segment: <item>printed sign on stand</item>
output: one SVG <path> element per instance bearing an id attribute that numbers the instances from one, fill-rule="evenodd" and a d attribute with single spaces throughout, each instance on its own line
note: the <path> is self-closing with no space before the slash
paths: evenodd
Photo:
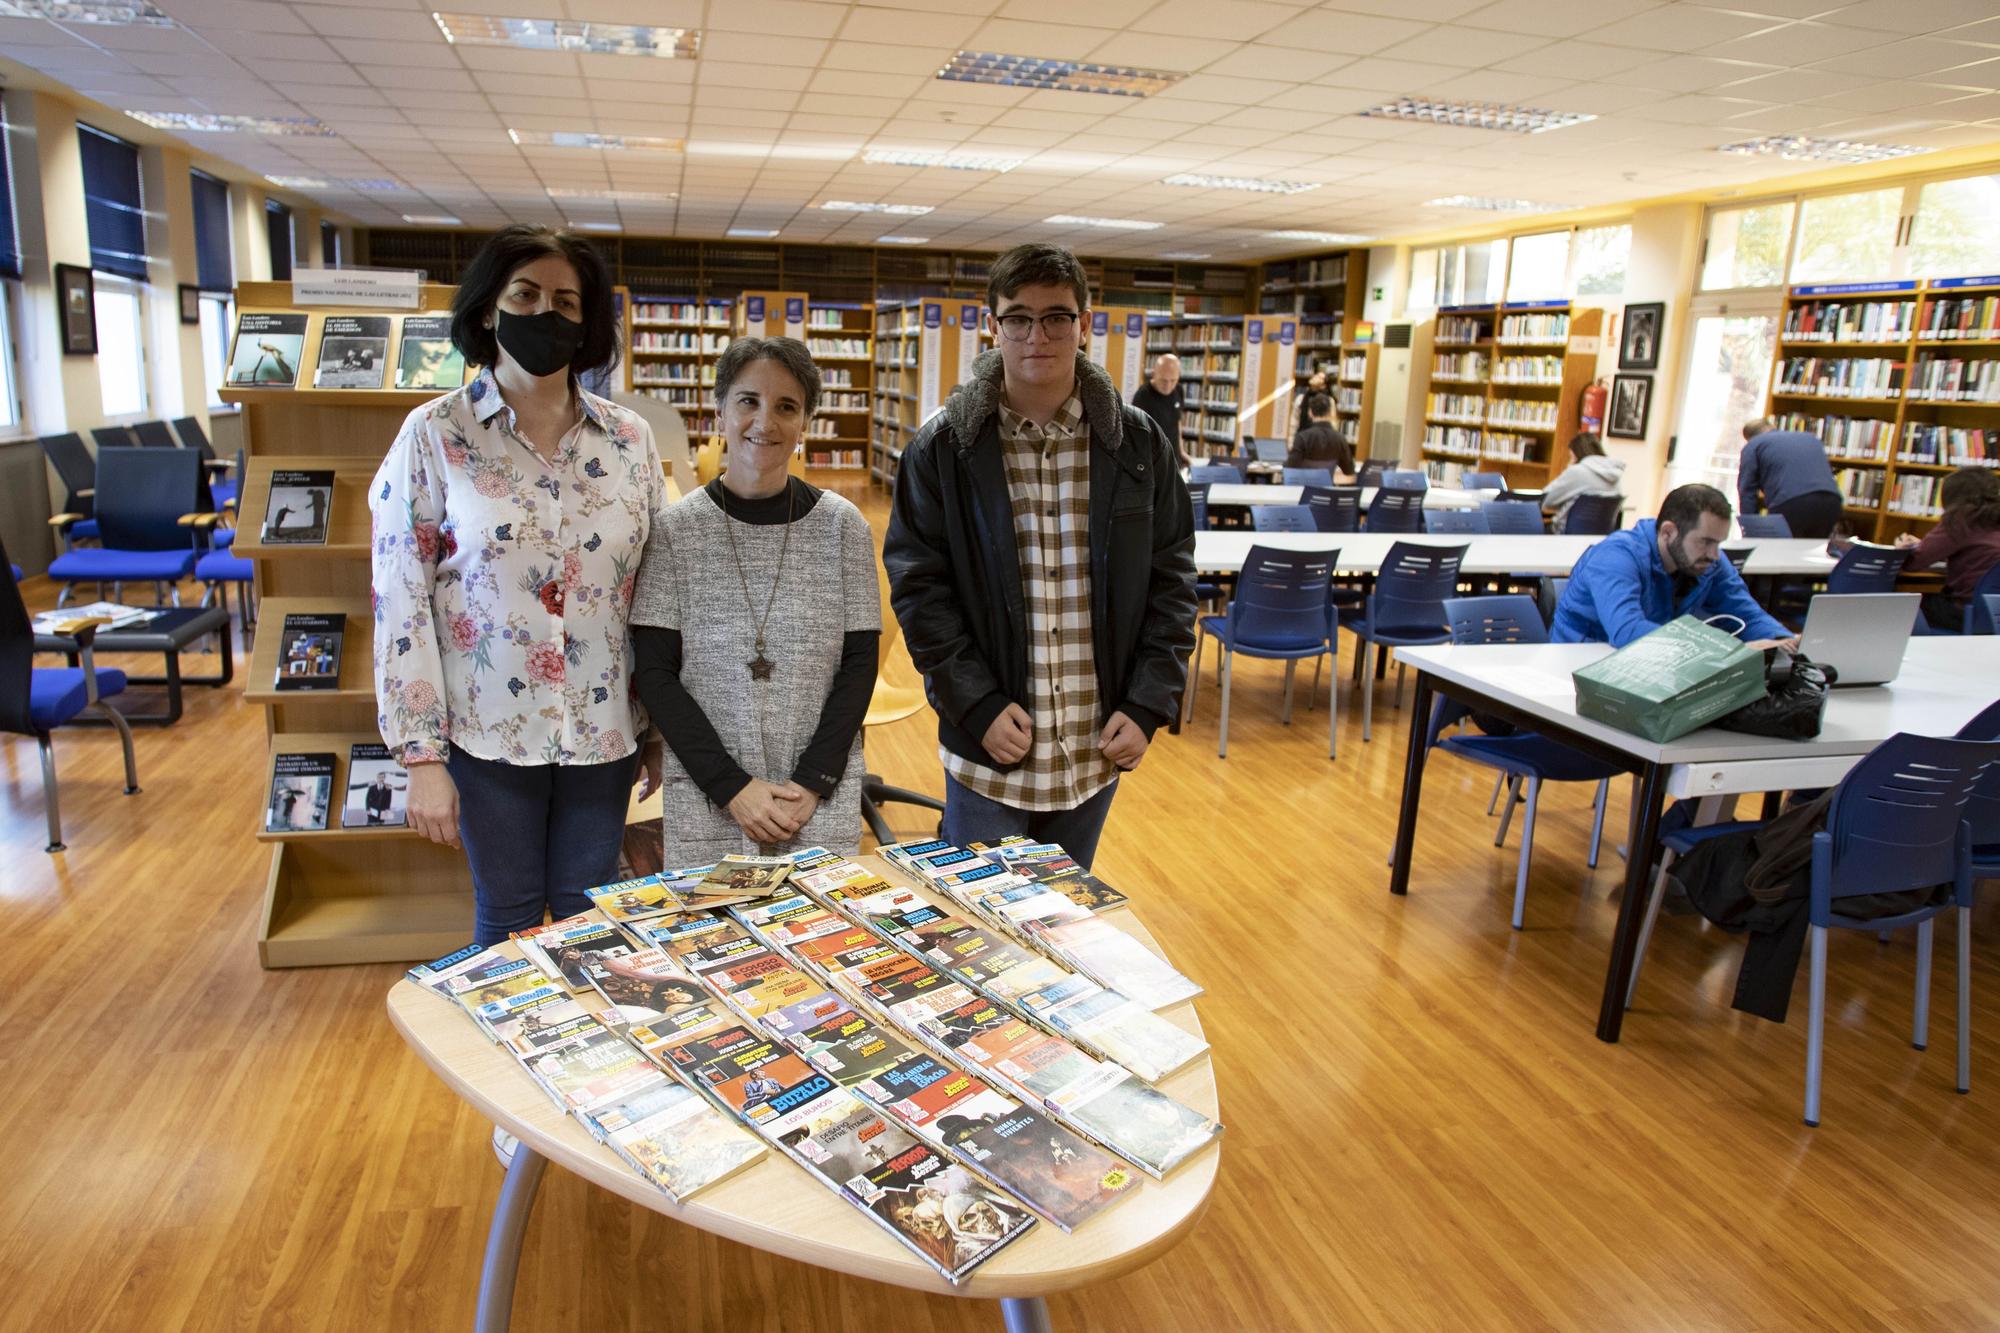
<path id="1" fill-rule="evenodd" d="M 803 340 L 805 335 L 806 303 L 804 297 L 787 297 L 785 301 L 785 336 Z"/>
<path id="2" fill-rule="evenodd" d="M 1139 312 L 1127 313 L 1124 324 L 1123 364 L 1119 377 L 1122 396 L 1128 401 L 1137 389 L 1145 373 L 1143 360 L 1144 348 L 1144 315 Z"/>
<path id="3" fill-rule="evenodd" d="M 942 303 L 925 301 L 922 306 L 920 406 L 919 420 L 927 419 L 941 405 L 942 399 L 940 380 L 943 314 Z"/>
<path id="4" fill-rule="evenodd" d="M 980 351 L 980 341 L 979 336 L 981 307 L 976 304 L 965 304 L 960 307 L 958 319 L 957 377 L 954 383 L 965 384 L 971 380 L 973 373 L 973 364 Z"/>

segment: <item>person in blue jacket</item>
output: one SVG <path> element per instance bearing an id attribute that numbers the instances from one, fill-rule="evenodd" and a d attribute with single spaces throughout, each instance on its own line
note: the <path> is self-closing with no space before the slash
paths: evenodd
<path id="1" fill-rule="evenodd" d="M 1797 647 L 1797 637 L 1755 603 L 1738 573 L 1720 550 L 1733 514 L 1728 499 L 1712 486 L 1693 484 L 1677 488 L 1665 498 L 1657 519 L 1643 520 L 1592 545 L 1578 561 L 1554 615 L 1549 638 L 1556 643 L 1603 642 L 1620 648 L 1679 616 L 1733 616 L 1743 623 L 1737 634 L 1757 647 Z"/>

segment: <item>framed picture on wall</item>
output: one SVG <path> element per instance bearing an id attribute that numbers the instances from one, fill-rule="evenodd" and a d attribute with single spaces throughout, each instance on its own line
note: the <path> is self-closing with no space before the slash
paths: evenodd
<path id="1" fill-rule="evenodd" d="M 1620 370 L 1656 370 L 1659 364 L 1660 344 L 1664 321 L 1664 302 L 1626 305 L 1624 312 L 1624 322 L 1620 340 L 1618 365 Z"/>
<path id="2" fill-rule="evenodd" d="M 1606 434 L 1616 438 L 1641 439 L 1645 437 L 1649 415 L 1652 381 L 1650 376 L 1620 374 L 1614 376 L 1607 414 Z"/>
<path id="3" fill-rule="evenodd" d="M 58 313 L 62 347 L 65 354 L 96 354 L 98 346 L 94 307 L 94 285 L 92 272 L 89 268 L 57 263 L 54 268 L 58 300 Z"/>
<path id="4" fill-rule="evenodd" d="M 180 323 L 184 325 L 198 325 L 201 319 L 200 308 L 201 290 L 197 285 L 179 284 L 178 288 Z"/>

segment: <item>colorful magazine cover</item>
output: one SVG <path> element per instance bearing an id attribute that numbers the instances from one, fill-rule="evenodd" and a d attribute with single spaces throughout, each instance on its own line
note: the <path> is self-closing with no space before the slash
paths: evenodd
<path id="1" fill-rule="evenodd" d="M 1050 1028 L 1132 1071 L 1148 1083 L 1156 1083 L 1206 1052 L 1208 1043 L 1117 993 L 1106 990 L 1084 977 L 1073 975 L 1064 981 L 1020 997 L 1021 1009 Z"/>
<path id="2" fill-rule="evenodd" d="M 626 954 L 594 953 L 582 968 L 587 982 L 602 997 L 623 1024 L 651 1023 L 688 1006 L 709 1004 L 711 998 L 705 988 L 691 978 L 658 949 L 652 949 Z"/>
<path id="3" fill-rule="evenodd" d="M 450 315 L 407 315 L 402 318 L 395 385 L 396 389 L 451 390 L 463 386 L 466 378 L 466 362 L 450 337 Z"/>
<path id="4" fill-rule="evenodd" d="M 297 384 L 303 359 L 302 352 L 309 316 L 304 313 L 243 311 L 239 315 L 225 383 L 231 387 L 292 388 Z"/>
<path id="5" fill-rule="evenodd" d="M 701 881 L 704 890 L 712 894 L 731 894 L 745 901 L 770 897 L 781 888 L 793 869 L 793 863 L 789 857 L 764 857 L 730 853 L 717 861 Z"/>
<path id="6" fill-rule="evenodd" d="M 1110 989 L 1153 1011 L 1197 997 L 1203 989 L 1124 931 L 1092 916 L 1077 920 L 1068 921 L 1040 932 L 1038 940 L 1070 965 Z"/>
<path id="7" fill-rule="evenodd" d="M 954 1282 L 963 1281 L 975 1267 L 1032 1228 L 1035 1218 L 1025 1208 L 973 1177 L 964 1167 L 949 1162 L 928 1145 L 913 1142 L 908 1149 L 849 1183 L 849 1189 L 913 1249 L 925 1257 Z"/>
<path id="8" fill-rule="evenodd" d="M 549 1048 L 523 1060 L 532 1075 L 566 1108 L 576 1112 L 628 1091 L 641 1082 L 657 1075 L 642 1053 L 618 1035 L 600 1027 L 593 1033 L 564 1046 Z"/>
<path id="9" fill-rule="evenodd" d="M 767 1153 L 763 1145 L 694 1091 L 669 1079 L 661 1079 L 632 1095 L 594 1108 L 589 1116 L 599 1137 L 634 1169 L 677 1201 L 683 1201 L 702 1189 L 761 1159 Z"/>
<path id="10" fill-rule="evenodd" d="M 609 920 L 620 925 L 678 912 L 681 903 L 671 889 L 655 874 L 586 889 L 586 893 L 593 905 Z"/>
<path id="11" fill-rule="evenodd" d="M 349 316 L 327 315 L 323 321 L 314 386 L 323 389 L 348 388 L 379 389 L 384 386 L 388 357 L 388 345 L 391 319 L 386 316 Z"/>

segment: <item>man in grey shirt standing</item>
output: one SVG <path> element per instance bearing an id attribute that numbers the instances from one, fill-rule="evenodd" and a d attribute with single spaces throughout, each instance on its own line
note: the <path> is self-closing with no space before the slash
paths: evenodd
<path id="1" fill-rule="evenodd" d="M 1795 537 L 1828 537 L 1843 512 L 1843 497 L 1835 481 L 1823 444 L 1817 436 L 1803 431 L 1775 430 L 1768 420 L 1754 420 L 1743 427 L 1746 443 L 1739 458 L 1738 481 L 1740 512 L 1748 514 L 1760 511 L 1783 515 Z"/>

